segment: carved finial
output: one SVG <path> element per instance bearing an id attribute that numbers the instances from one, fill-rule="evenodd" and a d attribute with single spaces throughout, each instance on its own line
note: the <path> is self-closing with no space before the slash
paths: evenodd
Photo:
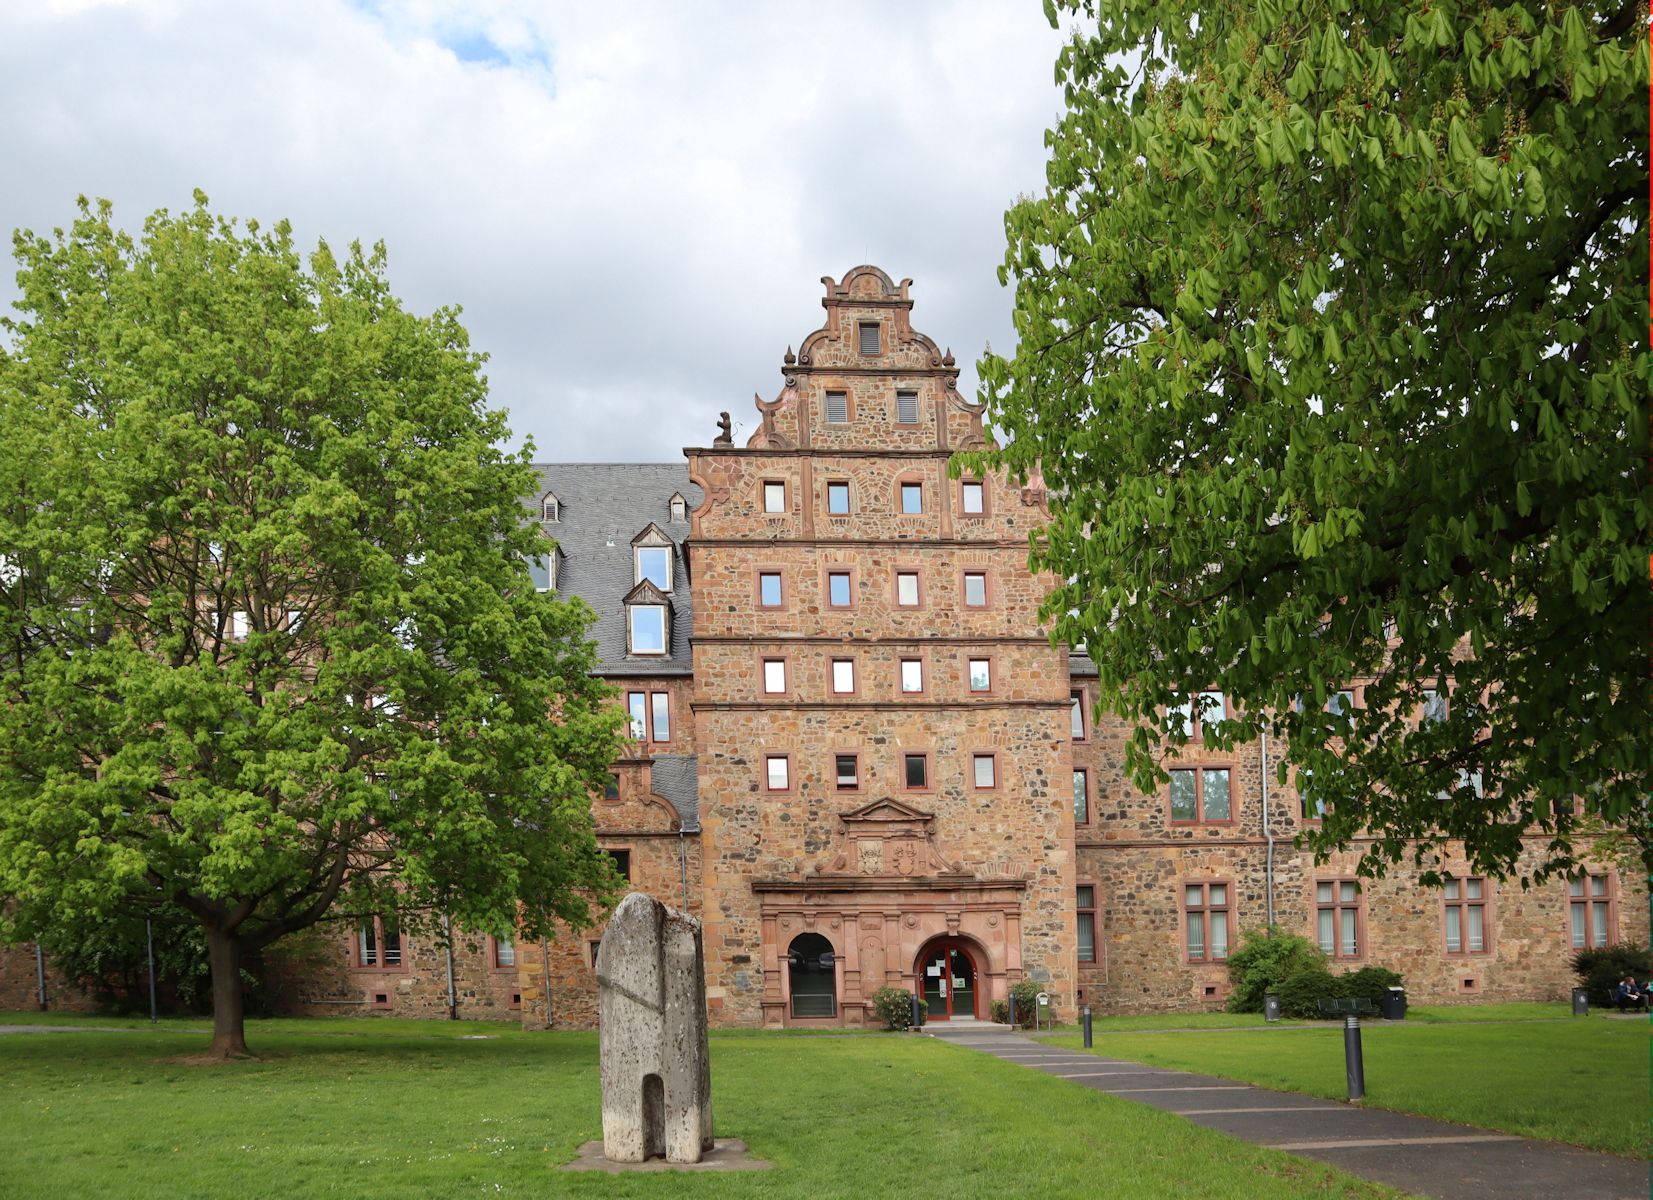
<path id="1" fill-rule="evenodd" d="M 783 361 L 786 365 L 790 366 L 795 364 L 797 360 L 795 355 L 791 346 L 789 345 L 785 354 Z"/>
<path id="2" fill-rule="evenodd" d="M 720 419 L 717 424 L 720 432 L 713 444 L 714 448 L 732 448 L 732 421 L 729 413 L 725 411 L 720 413 Z"/>
<path id="3" fill-rule="evenodd" d="M 944 366 L 951 367 L 955 365 L 955 359 L 949 346 L 945 353 L 942 361 Z"/>

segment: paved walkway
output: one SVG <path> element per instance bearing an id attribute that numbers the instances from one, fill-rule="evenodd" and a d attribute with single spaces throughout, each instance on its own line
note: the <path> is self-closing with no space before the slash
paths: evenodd
<path id="1" fill-rule="evenodd" d="M 1642 1200 L 1651 1195 L 1648 1163 L 1490 1131 L 1256 1087 L 1230 1080 L 1152 1067 L 1040 1043 L 1002 1027 L 953 1029 L 932 1025 L 925 1030 L 932 1036 L 1107 1093 L 1153 1106 L 1247 1141 L 1318 1160 L 1353 1174 L 1419 1195 L 1452 1200 Z M 1579 1096 L 1580 1104 L 1602 1103 L 1603 1097 Z"/>

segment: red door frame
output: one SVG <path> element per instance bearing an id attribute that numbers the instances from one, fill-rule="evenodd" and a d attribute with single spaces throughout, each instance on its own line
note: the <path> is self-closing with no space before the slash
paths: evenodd
<path id="1" fill-rule="evenodd" d="M 927 942 L 921 948 L 915 963 L 915 979 L 918 997 L 924 998 L 924 972 L 926 965 L 942 952 L 956 950 L 964 954 L 970 964 L 972 972 L 972 1011 L 968 1016 L 979 1019 L 983 981 L 983 973 L 972 946 L 964 939 L 950 935 L 942 935 Z M 953 990 L 949 971 L 945 1013 L 928 1012 L 926 1021 L 943 1021 L 964 1015 L 953 1013 Z"/>

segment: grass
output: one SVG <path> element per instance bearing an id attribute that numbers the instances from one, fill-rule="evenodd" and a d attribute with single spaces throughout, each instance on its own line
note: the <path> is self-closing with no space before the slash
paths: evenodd
<path id="1" fill-rule="evenodd" d="M 253 1062 L 198 1067 L 179 1060 L 204 1048 L 203 1034 L 186 1028 L 0 1036 L 0 1077 L 6 1081 L 5 1119 L 0 1120 L 0 1196 L 249 1197 L 577 1196 L 782 1198 L 857 1195 L 1066 1196 L 1258 1198 L 1321 1197 L 1376 1200 L 1398 1194 L 1311 1162 L 1250 1145 L 1151 1109 L 930 1039 L 896 1035 L 841 1038 L 719 1037 L 711 1049 L 718 1134 L 741 1137 L 776 1169 L 752 1174 L 592 1176 L 557 1171 L 581 1142 L 600 1136 L 596 1038 L 588 1033 L 538 1033 L 472 1024 L 341 1019 L 249 1022 L 249 1043 L 265 1057 Z"/>
<path id="2" fill-rule="evenodd" d="M 1323 1022 L 1294 1020 L 1267 1023 L 1261 1013 L 1186 1012 L 1099 1016 L 1093 1017 L 1093 1032 L 1179 1031 L 1225 1029 L 1318 1028 Z M 1570 1005 L 1566 1003 L 1502 1003 L 1474 1005 L 1415 1006 L 1408 1009 L 1407 1020 L 1428 1024 L 1446 1023 L 1571 1020 Z M 1059 1026 L 1058 1033 L 1072 1033 L 1077 1027 Z"/>
<path id="3" fill-rule="evenodd" d="M 1518 1014 L 1494 1015 L 1499 1009 L 1562 1008 L 1566 1006 L 1511 1005 L 1482 1007 L 1482 1024 L 1450 1017 L 1400 1023 L 1362 1023 L 1367 1105 L 1632 1156 L 1647 1155 L 1650 1119 L 1648 1022 L 1601 1018 L 1555 1021 Z M 1291 1029 L 1170 1032 L 1097 1030 L 1093 1051 L 1104 1056 L 1229 1078 L 1266 1087 L 1335 1099 L 1347 1096 L 1342 1025 L 1314 1023 Z M 1065 1046 L 1079 1046 L 1077 1035 L 1063 1034 L 1047 1040 Z"/>

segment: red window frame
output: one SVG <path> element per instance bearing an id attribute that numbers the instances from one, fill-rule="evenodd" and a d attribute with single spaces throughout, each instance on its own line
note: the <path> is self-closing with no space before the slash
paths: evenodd
<path id="1" fill-rule="evenodd" d="M 1450 876 L 1443 880 L 1442 895 L 1443 939 L 1444 953 L 1452 958 L 1485 956 L 1492 953 L 1492 928 L 1489 883 L 1485 877 L 1463 874 Z M 1470 911 L 1481 910 L 1481 949 L 1472 949 L 1470 943 Z M 1458 936 L 1458 949 L 1452 949 L 1451 940 L 1454 931 Z M 1478 895 L 1470 896 L 1471 886 L 1478 888 Z"/>
<path id="2" fill-rule="evenodd" d="M 1585 871 L 1568 880 L 1568 945 L 1572 950 L 1602 948 L 1614 945 L 1617 941 L 1617 893 L 1615 877 L 1611 873 Z M 1598 909 L 1603 911 L 1603 927 L 1599 935 L 1592 917 Z M 1596 881 L 1601 881 L 1601 890 L 1596 890 Z"/>
<path id="3" fill-rule="evenodd" d="M 997 751 L 985 751 L 975 750 L 970 753 L 970 779 L 973 791 L 992 791 L 1000 789 L 1000 781 L 998 755 Z M 977 774 L 978 763 L 985 759 L 991 764 L 992 780 L 987 784 L 980 783 Z"/>
<path id="4" fill-rule="evenodd" d="M 927 792 L 933 790 L 935 784 L 931 751 L 902 750 L 901 755 L 901 785 L 904 792 Z M 923 761 L 925 780 L 922 785 L 911 785 L 908 779 L 908 759 L 917 758 Z"/>
<path id="5" fill-rule="evenodd" d="M 792 791 L 794 787 L 794 780 L 791 768 L 791 756 L 788 752 L 784 754 L 764 754 L 763 759 L 764 775 L 763 780 L 764 790 L 769 793 L 787 793 Z M 784 763 L 785 782 L 780 788 L 773 785 L 771 776 L 770 765 L 776 759 Z"/>
<path id="6" fill-rule="evenodd" d="M 1078 880 L 1076 884 L 1076 946 L 1078 953 L 1078 961 L 1082 963 L 1094 963 L 1098 961 L 1098 944 L 1097 898 L 1098 886 L 1093 880 Z M 1087 957 L 1084 951 L 1083 940 L 1077 937 L 1087 915 L 1090 919 L 1091 937 L 1090 953 Z M 1088 902 L 1085 894 L 1088 890 Z"/>
<path id="7" fill-rule="evenodd" d="M 1226 962 L 1232 950 L 1234 937 L 1234 885 L 1230 879 L 1182 881 L 1183 934 L 1185 961 L 1192 963 L 1211 963 Z M 1221 916 L 1222 952 L 1218 954 L 1215 933 Z M 1195 953 L 1195 940 L 1191 932 L 1197 927 L 1199 931 L 1199 952 Z M 1222 888 L 1222 897 L 1220 901 L 1213 898 L 1213 889 Z"/>
<path id="8" fill-rule="evenodd" d="M 1366 899 L 1361 879 L 1347 877 L 1313 880 L 1315 895 L 1315 925 L 1313 939 L 1334 961 L 1356 961 L 1366 958 Z M 1345 950 L 1343 913 L 1353 910 L 1354 916 L 1356 943 L 1353 951 Z M 1320 936 L 1321 914 L 1332 913 L 1332 947 L 1328 950 Z M 1353 885 L 1355 890 L 1354 898 L 1347 898 L 1344 894 L 1347 885 Z M 1323 899 L 1321 889 L 1330 885 L 1330 899 Z"/>
<path id="9" fill-rule="evenodd" d="M 1218 762 L 1197 764 L 1169 769 L 1171 780 L 1168 786 L 1167 801 L 1168 823 L 1173 826 L 1231 826 L 1237 822 L 1237 802 L 1234 785 L 1235 773 L 1231 764 Z M 1223 771 L 1227 774 L 1228 797 L 1228 816 L 1224 818 L 1206 816 L 1206 773 Z M 1195 814 L 1194 818 L 1176 817 L 1174 809 L 1174 797 L 1177 776 L 1186 773 L 1192 773 L 1195 785 Z"/>
<path id="10" fill-rule="evenodd" d="M 389 961 L 392 952 L 388 942 L 384 917 L 376 914 L 370 917 L 362 917 L 353 931 L 353 961 L 357 970 L 394 971 L 402 970 L 409 955 L 409 948 L 403 935 L 392 920 L 390 931 L 395 937 L 394 961 Z M 369 953 L 365 934 L 371 932 L 374 949 Z"/>
<path id="11" fill-rule="evenodd" d="M 1073 795 L 1076 826 L 1089 826 L 1091 819 L 1091 805 L 1089 791 L 1089 768 L 1073 768 Z M 1082 806 L 1083 816 L 1079 815 Z"/>
<path id="12" fill-rule="evenodd" d="M 861 791 L 863 784 L 860 753 L 856 751 L 836 750 L 833 754 L 832 779 L 834 791 L 840 793 L 852 793 Z M 838 764 L 840 759 L 851 759 L 854 764 L 854 782 L 850 784 L 843 784 Z"/>

